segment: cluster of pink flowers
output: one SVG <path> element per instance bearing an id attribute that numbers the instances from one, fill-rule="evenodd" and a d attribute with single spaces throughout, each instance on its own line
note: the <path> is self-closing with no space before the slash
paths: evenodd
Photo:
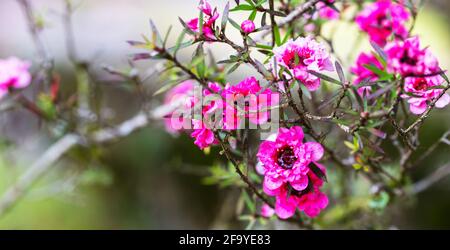
<path id="1" fill-rule="evenodd" d="M 320 78 L 319 78 L 308 72 L 309 71 L 320 71 L 324 70 L 329 71 L 333 71 L 333 66 L 326 48 L 324 45 L 316 41 L 310 37 L 300 37 L 295 40 L 290 40 L 280 47 L 274 49 L 275 58 L 278 64 L 284 67 L 292 73 L 294 77 L 305 85 L 310 91 L 314 91 L 318 89 L 320 85 Z"/>
<path id="2" fill-rule="evenodd" d="M 204 88 L 199 98 L 193 93 L 194 85 L 193 81 L 185 81 L 167 93 L 165 101 L 166 105 L 173 103 L 177 103 L 175 109 L 183 111 L 187 110 L 191 117 L 182 117 L 175 119 L 171 118 L 172 113 L 167 116 L 171 117 L 166 119 L 166 127 L 169 132 L 177 131 L 187 122 L 192 124 L 192 130 L 191 137 L 195 138 L 195 143 L 201 150 L 217 143 L 213 130 L 215 128 L 221 128 L 227 130 L 233 130 L 238 129 L 239 124 L 247 118 L 251 122 L 255 124 L 262 124 L 267 122 L 270 118 L 270 107 L 278 104 L 279 96 L 270 89 L 261 87 L 258 81 L 253 77 L 249 77 L 235 85 L 227 84 L 224 89 L 217 83 L 209 82 L 208 88 Z M 192 116 L 193 111 L 197 108 L 201 109 L 199 117 Z M 215 97 L 205 103 L 200 98 L 206 99 L 214 94 L 216 98 Z M 222 122 L 218 125 L 216 122 Z M 218 112 L 219 117 L 216 116 Z"/>
<path id="3" fill-rule="evenodd" d="M 374 3 L 368 5 L 355 19 L 361 30 L 367 32 L 371 40 L 380 46 L 384 46 L 390 36 L 394 36 L 403 39 L 408 36 L 408 31 L 404 24 L 408 21 L 410 15 L 403 5 L 394 3 L 390 0 L 379 0 Z"/>
<path id="4" fill-rule="evenodd" d="M 0 99 L 4 96 L 12 89 L 21 89 L 26 87 L 30 84 L 31 80 L 31 75 L 29 72 L 30 63 L 19 59 L 14 57 L 7 58 L 9 59 L 0 60 Z"/>
<path id="5" fill-rule="evenodd" d="M 285 219 L 293 216 L 297 208 L 309 216 L 314 217 L 318 215 L 328 204 L 328 199 L 326 195 L 320 192 L 320 188 L 323 184 L 323 180 L 311 169 L 313 167 L 325 173 L 325 168 L 317 162 L 322 158 L 324 151 L 320 143 L 312 142 L 303 143 L 304 135 L 301 127 L 295 126 L 290 128 L 281 128 L 275 138 L 270 138 L 261 144 L 257 155 L 261 165 L 259 172 L 264 175 L 263 189 L 266 194 L 276 197 L 275 212 L 279 217 Z M 264 213 L 269 212 L 266 206 Z"/>
<path id="6" fill-rule="evenodd" d="M 437 98 L 443 93 L 442 97 L 434 104 L 438 108 L 442 108 L 449 104 L 450 100 L 450 96 L 442 90 L 434 87 L 441 86 L 445 81 L 440 74 L 441 70 L 437 59 L 428 48 L 421 48 L 419 38 L 415 36 L 402 41 L 395 41 L 386 45 L 385 50 L 388 57 L 388 70 L 405 77 L 404 90 L 407 94 L 402 95 L 403 98 L 407 99 L 412 113 L 417 114 L 421 114 L 427 109 L 428 103 Z"/>
<path id="7" fill-rule="evenodd" d="M 421 48 L 418 36 L 408 38 L 409 35 L 404 23 L 409 19 L 409 14 L 402 4 L 393 3 L 389 0 L 381 0 L 369 5 L 357 16 L 356 21 L 360 28 L 367 33 L 372 41 L 381 46 L 387 57 L 387 70 L 383 66 L 374 55 L 361 53 L 351 71 L 357 76 L 354 82 L 355 86 L 365 80 L 370 81 L 374 81 L 378 80 L 378 76 L 366 66 L 370 65 L 381 70 L 386 70 L 391 73 L 400 75 L 405 79 L 404 86 L 404 90 L 406 93 L 401 96 L 409 101 L 410 111 L 415 114 L 422 114 L 427 109 L 428 103 L 442 95 L 435 105 L 436 107 L 441 108 L 445 106 L 450 102 L 450 98 L 448 94 L 444 93 L 436 86 L 440 86 L 444 83 L 444 79 L 438 74 L 441 72 L 438 61 L 428 48 Z M 366 93 L 371 90 L 369 86 L 359 88 L 359 94 Z"/>
<path id="8" fill-rule="evenodd" d="M 278 94 L 272 92 L 271 88 L 262 88 L 259 83 L 254 77 L 249 77 L 235 85 L 226 84 L 226 85 L 222 95 L 226 101 L 225 108 L 225 129 L 236 129 L 241 122 L 243 122 L 243 118 L 248 118 L 251 123 L 258 124 L 262 124 L 268 121 L 270 117 L 270 113 L 269 108 L 277 104 L 278 104 L 279 98 Z M 243 110 L 239 110 L 239 104 L 245 108 Z"/>
<path id="9" fill-rule="evenodd" d="M 216 20 L 218 19 L 219 15 L 217 8 L 212 9 L 211 5 L 205 0 L 200 3 L 199 9 L 203 12 L 204 16 L 203 19 L 202 32 L 205 37 L 210 40 L 215 40 L 214 29 L 214 25 Z M 196 32 L 200 32 L 199 22 L 199 18 L 193 18 L 187 22 L 188 27 L 193 31 Z"/>

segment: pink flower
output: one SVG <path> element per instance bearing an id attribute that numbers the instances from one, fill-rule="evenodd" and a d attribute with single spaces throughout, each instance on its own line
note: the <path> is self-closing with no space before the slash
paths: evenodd
<path id="1" fill-rule="evenodd" d="M 29 72 L 30 63 L 25 61 L 21 61 L 20 59 L 14 57 L 10 57 L 10 58 L 2 60 L 0 58 L 0 98 L 1 98 L 8 93 L 10 89 L 21 89 L 26 87 L 30 84 L 31 80 L 31 75 Z"/>
<path id="2" fill-rule="evenodd" d="M 372 81 L 376 81 L 378 78 L 378 76 L 367 68 L 366 65 L 371 65 L 381 70 L 383 70 L 383 66 L 382 65 L 373 54 L 371 54 L 361 53 L 358 57 L 355 65 L 351 68 L 351 72 L 357 76 L 357 77 L 354 81 L 354 85 L 358 85 L 362 82 L 367 81 L 371 82 Z M 358 92 L 361 96 L 365 93 L 369 93 L 371 89 L 370 86 L 366 86 L 358 89 Z"/>
<path id="3" fill-rule="evenodd" d="M 280 128 L 277 136 L 273 141 L 267 140 L 261 143 L 257 156 L 263 165 L 264 169 L 263 173 L 265 176 L 263 186 L 265 193 L 270 195 L 274 195 L 279 192 L 279 188 L 287 183 L 296 191 L 300 191 L 304 190 L 308 187 L 309 181 L 308 173 L 310 172 L 310 164 L 314 164 L 322 157 L 324 152 L 321 144 L 314 142 L 303 143 L 304 136 L 301 127 L 296 126 L 289 128 Z"/>
<path id="4" fill-rule="evenodd" d="M 262 216 L 267 218 L 271 217 L 275 213 L 274 209 L 273 209 L 267 204 L 263 204 L 261 208 L 261 214 Z"/>
<path id="5" fill-rule="evenodd" d="M 216 8 L 213 10 L 207 0 L 203 0 L 200 4 L 199 8 L 203 13 L 204 14 L 203 21 L 202 32 L 204 36 L 205 36 L 207 40 L 215 40 L 214 29 L 214 25 L 216 20 L 218 19 L 219 15 Z M 187 22 L 187 26 L 193 31 L 196 32 L 200 32 L 199 27 L 199 18 L 193 18 Z"/>
<path id="6" fill-rule="evenodd" d="M 390 43 L 386 45 L 385 50 L 388 57 L 388 65 L 390 70 L 403 76 L 419 75 L 432 74 L 440 71 L 439 64 L 436 58 L 432 54 L 428 48 L 420 49 L 420 43 L 419 38 L 417 36 L 406 39 L 405 41 L 395 41 Z"/>
<path id="7" fill-rule="evenodd" d="M 355 20 L 361 30 L 367 32 L 371 40 L 380 46 L 384 46 L 389 36 L 393 35 L 403 39 L 408 36 L 408 31 L 405 26 L 405 24 L 409 18 L 409 14 L 405 8 L 400 4 L 394 3 L 390 0 L 378 0 L 377 2 L 370 4 L 358 14 Z"/>
<path id="8" fill-rule="evenodd" d="M 319 14 L 320 18 L 330 20 L 334 20 L 339 19 L 339 12 L 332 8 L 327 6 L 324 2 L 320 2 L 316 4 L 316 5 L 319 10 Z M 328 0 L 328 3 L 334 3 L 334 0 Z"/>
<path id="9" fill-rule="evenodd" d="M 278 104 L 279 98 L 278 94 L 273 92 L 268 88 L 262 88 L 257 80 L 253 77 L 249 77 L 235 85 L 231 85 L 227 84 L 222 94 L 225 99 L 225 129 L 237 129 L 239 124 L 246 118 L 249 118 L 250 122 L 257 124 L 261 124 L 267 122 L 270 117 L 270 107 Z"/>
<path id="10" fill-rule="evenodd" d="M 304 31 L 310 33 L 314 32 L 314 31 L 316 27 L 317 26 L 313 23 L 308 23 L 310 24 L 306 24 L 304 27 Z"/>
<path id="11" fill-rule="evenodd" d="M 276 200 L 275 205 L 275 212 L 279 218 L 284 219 L 290 218 L 294 215 L 297 208 L 305 213 L 308 217 L 315 217 L 319 215 L 320 211 L 326 208 L 328 204 L 328 197 L 323 193 L 319 189 L 322 184 L 314 181 L 314 173 L 310 173 L 307 175 L 311 178 L 311 182 L 305 190 L 299 191 L 295 190 L 289 183 L 285 183 L 274 191 L 274 192 L 268 195 L 274 195 Z"/>
<path id="12" fill-rule="evenodd" d="M 164 100 L 164 105 L 171 106 L 171 110 L 190 109 L 193 105 L 193 95 L 194 87 L 196 84 L 192 81 L 188 80 L 181 83 L 173 88 L 169 91 L 167 93 Z M 174 134 L 181 129 L 187 118 L 183 118 L 181 117 L 177 119 L 172 119 L 173 112 L 169 112 L 171 113 L 164 119 L 166 130 L 170 133 Z"/>
<path id="13" fill-rule="evenodd" d="M 250 33 L 254 31 L 255 29 L 255 25 L 253 21 L 251 20 L 245 20 L 243 23 L 242 21 L 241 28 L 244 33 Z"/>
<path id="14" fill-rule="evenodd" d="M 193 120 L 194 129 L 190 136 L 195 139 L 194 144 L 198 146 L 201 150 L 219 142 L 218 141 L 215 137 L 214 133 L 211 129 L 207 128 L 207 126 L 200 121 L 196 120 Z"/>
<path id="15" fill-rule="evenodd" d="M 215 137 L 213 132 L 214 126 L 210 121 L 211 116 L 219 109 L 223 109 L 223 102 L 221 99 L 211 101 L 201 108 L 202 115 L 201 120 L 196 119 L 192 119 L 193 128 L 193 132 L 191 133 L 191 137 L 196 139 L 195 140 L 194 144 L 198 146 L 201 150 L 205 148 L 218 143 L 218 141 Z M 203 89 L 203 98 L 204 98 L 210 95 L 218 94 L 222 89 L 220 85 L 213 82 L 209 82 L 208 85 L 209 89 Z M 223 110 L 221 112 L 223 115 Z"/>
<path id="16" fill-rule="evenodd" d="M 333 67 L 328 53 L 324 45 L 315 41 L 310 37 L 302 38 L 304 37 L 300 37 L 295 40 L 290 40 L 282 46 L 273 50 L 278 64 L 289 70 L 294 76 L 294 77 L 300 81 L 311 91 L 317 90 L 320 85 L 320 79 L 312 74 L 308 73 L 308 70 L 317 71 L 324 70 L 333 71 Z"/>
<path id="17" fill-rule="evenodd" d="M 419 115 L 423 113 L 428 108 L 428 103 L 439 97 L 442 93 L 443 89 L 430 89 L 431 87 L 443 85 L 444 79 L 439 75 L 434 76 L 426 77 L 409 77 L 405 78 L 404 92 L 411 94 L 403 94 L 402 97 L 408 100 L 410 111 L 415 114 Z M 450 96 L 446 93 L 442 94 L 444 95 L 434 104 L 438 108 L 442 108 L 449 104 L 450 100 Z"/>

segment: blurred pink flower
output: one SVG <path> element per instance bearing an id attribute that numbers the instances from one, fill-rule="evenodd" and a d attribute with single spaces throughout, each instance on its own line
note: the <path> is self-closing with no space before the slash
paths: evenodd
<path id="1" fill-rule="evenodd" d="M 241 28 L 244 33 L 250 33 L 254 31 L 255 29 L 255 25 L 253 21 L 251 20 L 245 20 L 243 23 L 242 21 Z"/>
<path id="2" fill-rule="evenodd" d="M 404 41 L 395 41 L 390 43 L 386 45 L 385 50 L 388 57 L 388 65 L 389 69 L 395 73 L 398 73 L 405 77 L 413 75 L 419 75 L 432 74 L 440 71 L 439 64 L 436 58 L 432 54 L 428 48 L 420 49 L 420 43 L 419 38 L 416 36 L 407 39 Z"/>
<path id="3" fill-rule="evenodd" d="M 358 85 L 362 82 L 367 81 L 371 82 L 372 81 L 376 81 L 379 77 L 374 73 L 365 67 L 367 66 L 365 65 L 371 65 L 381 70 L 383 70 L 383 66 L 373 54 L 360 53 L 360 54 L 357 59 L 356 64 L 351 68 L 351 72 L 356 75 L 356 79 L 354 81 L 354 85 Z M 358 93 L 361 95 L 369 93 L 371 89 L 370 86 L 365 86 L 358 89 Z"/>
<path id="4" fill-rule="evenodd" d="M 296 126 L 289 128 L 280 128 L 277 137 L 273 140 L 267 140 L 261 143 L 257 156 L 263 166 L 264 181 L 263 186 L 265 193 L 270 195 L 274 195 L 279 192 L 279 188 L 287 183 L 295 190 L 300 191 L 304 190 L 308 187 L 309 181 L 308 173 L 310 172 L 309 165 L 315 163 L 322 157 L 324 152 L 321 144 L 314 142 L 303 143 L 304 134 L 301 127 Z"/>
<path id="5" fill-rule="evenodd" d="M 211 40 L 215 40 L 214 29 L 214 24 L 217 19 L 218 19 L 219 15 L 216 8 L 212 9 L 210 4 L 209 4 L 207 0 L 203 0 L 200 4 L 199 8 L 203 13 L 204 14 L 203 21 L 202 32 L 206 39 Z M 187 22 L 187 26 L 193 31 L 196 32 L 200 32 L 199 23 L 199 18 L 193 18 Z"/>
<path id="6" fill-rule="evenodd" d="M 202 115 L 201 120 L 194 118 L 192 120 L 193 127 L 193 131 L 190 136 L 195 139 L 194 144 L 198 146 L 201 150 L 214 144 L 218 144 L 218 140 L 215 138 L 213 130 L 214 129 L 214 125 L 210 123 L 211 116 L 215 111 L 219 109 L 223 109 L 223 104 L 222 99 L 218 100 L 217 99 L 210 102 L 206 105 L 202 107 Z M 209 89 L 203 89 L 203 98 L 213 95 L 218 94 L 222 89 L 218 83 L 210 82 L 208 84 Z"/>
<path id="7" fill-rule="evenodd" d="M 330 57 L 324 45 L 314 40 L 309 36 L 305 38 L 301 36 L 295 40 L 290 40 L 282 46 L 274 49 L 275 57 L 279 65 L 283 66 L 289 70 L 294 76 L 294 77 L 300 81 L 311 91 L 317 90 L 320 85 L 320 79 L 312 74 L 308 73 L 308 70 L 317 71 L 325 70 L 329 71 L 333 71 L 333 66 L 331 62 Z"/>
<path id="8" fill-rule="evenodd" d="M 8 93 L 10 89 L 19 89 L 27 87 L 31 82 L 31 75 L 29 72 L 30 63 L 26 61 L 23 61 L 15 57 L 10 57 L 7 59 L 0 59 L 0 99 Z"/>
<path id="9" fill-rule="evenodd" d="M 408 31 L 405 25 L 410 16 L 407 10 L 400 4 L 394 3 L 390 0 L 378 0 L 378 1 L 370 4 L 358 14 L 355 20 L 361 30 L 367 32 L 371 40 L 380 46 L 384 46 L 391 35 L 395 36 L 402 39 L 406 38 L 408 35 Z"/>
<path id="10" fill-rule="evenodd" d="M 240 123 L 245 118 L 249 118 L 250 122 L 257 124 L 261 124 L 267 122 L 270 117 L 270 112 L 269 108 L 275 105 L 278 105 L 279 99 L 278 93 L 274 93 L 270 88 L 262 88 L 259 83 L 254 77 L 249 77 L 235 85 L 227 84 L 222 94 L 225 99 L 225 129 L 236 129 Z"/>
<path id="11" fill-rule="evenodd" d="M 164 100 L 164 105 L 173 105 L 172 110 L 186 109 L 190 109 L 193 105 L 192 101 L 193 95 L 194 87 L 196 83 L 190 80 L 188 80 L 181 83 L 173 88 L 169 91 L 167 93 Z M 175 134 L 180 130 L 187 119 L 181 117 L 177 119 L 171 119 L 172 112 L 164 119 L 166 130 L 170 133 Z"/>
<path id="12" fill-rule="evenodd" d="M 324 2 L 320 2 L 316 4 L 316 6 L 319 10 L 319 14 L 320 18 L 330 20 L 334 20 L 339 19 L 340 15 L 336 10 L 332 8 L 327 6 Z M 334 0 L 328 0 L 328 3 L 334 3 Z"/>
<path id="13" fill-rule="evenodd" d="M 268 218 L 274 215 L 275 211 L 267 204 L 263 204 L 261 208 L 261 215 L 264 217 Z"/>

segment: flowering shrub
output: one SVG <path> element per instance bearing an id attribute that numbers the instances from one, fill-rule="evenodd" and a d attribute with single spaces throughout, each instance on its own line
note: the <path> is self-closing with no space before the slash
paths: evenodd
<path id="1" fill-rule="evenodd" d="M 128 41 L 133 51 L 130 62 L 133 70 L 120 70 L 107 66 L 107 72 L 133 84 L 142 101 L 142 110 L 137 116 L 113 128 L 100 125 L 100 116 L 89 101 L 89 64 L 77 58 L 75 48 L 69 45 L 69 55 L 77 73 L 77 91 L 67 102 L 59 101 L 59 81 L 48 54 L 41 53 L 43 64 L 32 74 L 29 63 L 13 58 L 0 61 L 0 97 L 16 94 L 31 83 L 44 86 L 35 103 L 21 94 L 18 102 L 50 124 L 58 124 L 60 143 L 68 150 L 75 145 L 100 145 L 124 137 L 154 121 L 163 121 L 167 131 L 173 135 L 187 134 L 199 150 L 216 156 L 217 164 L 213 166 L 204 182 L 240 190 L 239 218 L 251 227 L 257 222 L 262 225 L 271 220 L 279 219 L 303 228 L 321 228 L 330 225 L 341 225 L 346 218 L 360 211 L 378 213 L 402 197 L 414 195 L 414 185 L 409 176 L 416 164 L 411 157 L 418 150 L 420 128 L 434 108 L 445 108 L 450 102 L 448 77 L 430 48 L 420 44 L 420 35 L 411 35 L 419 7 L 408 1 L 342 1 L 320 0 L 290 1 L 258 0 L 213 1 L 201 0 L 197 7 L 198 17 L 179 17 L 181 31 L 172 43 L 170 30 L 162 36 L 156 24 L 150 21 L 151 36 L 139 41 Z M 371 49 L 355 49 L 359 54 L 344 61 L 336 50 L 333 41 L 322 28 L 329 24 L 338 25 L 341 21 L 359 28 L 363 40 L 371 44 Z M 163 86 L 153 94 L 164 94 L 164 100 L 156 107 L 149 108 L 148 94 L 133 64 L 141 60 L 154 60 L 160 63 L 154 67 Z M 225 46 L 231 49 L 231 54 L 214 54 L 214 46 Z M 188 60 L 180 60 L 179 53 L 183 50 L 192 50 L 193 56 Z M 390 146 L 398 148 L 401 155 L 388 153 L 383 149 Z M 16 199 L 7 199 L 6 208 Z M 48 166 L 58 158 L 51 157 Z M 74 117 L 81 121 L 72 125 Z M 355 178 L 364 183 L 356 184 Z"/>

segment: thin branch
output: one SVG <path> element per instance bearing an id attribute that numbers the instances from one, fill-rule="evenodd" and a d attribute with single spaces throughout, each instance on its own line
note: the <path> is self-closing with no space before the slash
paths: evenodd
<path id="1" fill-rule="evenodd" d="M 321 0 L 312 0 L 300 5 L 288 15 L 275 24 L 276 25 L 281 28 L 282 27 L 297 19 L 303 15 L 305 13 L 313 6 Z M 270 34 L 271 30 L 264 30 L 257 34 L 258 35 L 254 37 L 253 41 L 259 42 L 263 41 L 265 36 L 269 34 Z"/>
<path id="2" fill-rule="evenodd" d="M 74 134 L 67 134 L 55 143 L 49 148 L 46 151 L 38 160 L 37 159 L 18 180 L 15 184 L 10 187 L 4 194 L 0 201 L 0 216 L 4 215 L 12 206 L 16 204 L 19 199 L 23 196 L 32 184 L 33 184 L 41 177 L 69 150 L 80 142 L 80 137 Z"/>
<path id="3" fill-rule="evenodd" d="M 435 105 L 438 100 L 445 94 L 448 89 L 450 89 L 450 84 L 448 84 L 439 96 L 431 102 L 426 110 L 418 119 L 405 130 L 403 131 L 405 134 L 410 132 L 412 130 L 417 126 L 424 122 L 424 120 L 428 117 L 430 112 L 431 112 Z"/>
<path id="4" fill-rule="evenodd" d="M 440 167 L 431 174 L 422 180 L 417 182 L 413 185 L 412 191 L 412 194 L 417 194 L 426 190 L 439 181 L 444 178 L 450 175 L 450 164 L 447 163 L 447 164 L 441 167 Z"/>
<path id="5" fill-rule="evenodd" d="M 44 85 L 47 89 L 49 87 L 51 80 L 51 76 L 53 68 L 53 59 L 47 49 L 42 39 L 41 34 L 41 28 L 37 25 L 34 13 L 31 5 L 29 0 L 17 0 L 21 7 L 25 15 L 32 38 L 37 50 L 38 55 L 41 61 L 41 66 L 44 72 Z"/>

